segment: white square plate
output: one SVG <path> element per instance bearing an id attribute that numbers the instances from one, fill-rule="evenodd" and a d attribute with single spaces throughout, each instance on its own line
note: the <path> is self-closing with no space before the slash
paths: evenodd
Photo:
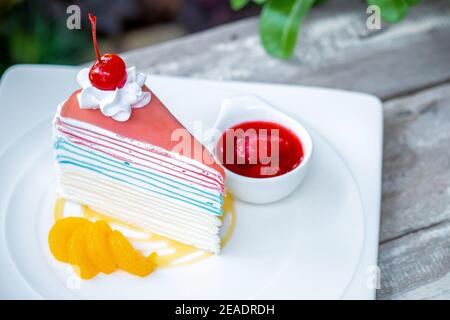
<path id="1" fill-rule="evenodd" d="M 147 278 L 141 279 L 119 272 L 109 276 L 99 276 L 74 288 L 69 285 L 70 279 L 67 266 L 54 260 L 47 247 L 47 234 L 52 222 L 52 207 L 54 199 L 54 179 L 51 139 L 51 120 L 57 104 L 64 100 L 77 86 L 75 76 L 79 68 L 73 67 L 38 66 L 16 66 L 3 75 L 0 90 L 0 215 L 1 220 L 0 267 L 0 298 L 62 298 L 233 299 L 261 298 L 310 299 L 336 299 L 340 298 L 373 299 L 375 294 L 381 183 L 382 139 L 382 106 L 377 98 L 364 94 L 316 88 L 236 82 L 219 82 L 149 75 L 147 84 L 187 128 L 192 130 L 195 121 L 200 121 L 207 127 L 213 125 L 222 99 L 244 94 L 259 95 L 279 109 L 306 124 L 311 131 L 316 150 L 312 160 L 311 169 L 302 185 L 289 197 L 277 203 L 261 206 L 236 201 L 237 221 L 233 236 L 220 255 L 190 266 L 159 270 Z"/>

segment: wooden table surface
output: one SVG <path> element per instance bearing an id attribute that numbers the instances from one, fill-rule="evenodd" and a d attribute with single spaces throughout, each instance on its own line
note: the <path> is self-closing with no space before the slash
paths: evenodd
<path id="1" fill-rule="evenodd" d="M 381 269 L 381 288 L 377 293 L 377 299 L 450 299 L 450 2 L 446 0 L 427 1 L 410 11 L 408 17 L 399 24 L 383 26 L 382 30 L 369 30 L 366 26 L 366 7 L 362 1 L 334 0 L 313 10 L 307 18 L 301 34 L 301 41 L 292 60 L 282 61 L 269 57 L 259 45 L 257 18 L 247 19 L 162 44 L 125 53 L 126 62 L 150 73 L 201 78 L 309 85 L 354 90 L 374 94 L 384 101 L 384 147 L 383 192 L 379 249 L 379 265 Z"/>

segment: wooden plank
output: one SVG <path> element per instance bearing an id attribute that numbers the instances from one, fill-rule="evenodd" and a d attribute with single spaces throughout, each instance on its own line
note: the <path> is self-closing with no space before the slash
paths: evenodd
<path id="1" fill-rule="evenodd" d="M 360 2 L 344 0 L 336 0 L 314 9 L 308 17 L 301 35 L 301 40 L 293 60 L 283 61 L 269 57 L 260 46 L 257 31 L 257 18 L 252 18 L 152 47 L 137 50 L 124 54 L 127 62 L 151 73 L 228 80 L 240 80 L 311 85 L 331 87 L 361 91 L 375 94 L 384 99 L 408 93 L 420 89 L 444 82 L 450 79 L 450 69 L 442 66 L 450 65 L 450 20 L 448 0 L 428 1 L 413 9 L 404 21 L 396 25 L 384 26 L 382 30 L 369 30 L 366 26 L 366 5 Z"/>
<path id="2" fill-rule="evenodd" d="M 450 85 L 448 84 L 385 103 L 385 134 L 382 211 L 380 234 L 379 264 L 381 268 L 382 286 L 377 298 L 386 299 L 412 298 L 416 299 L 435 298 L 450 298 L 450 122 Z"/>
<path id="3" fill-rule="evenodd" d="M 447 221 L 429 229 L 423 230 L 384 244 L 380 246 L 379 263 L 381 271 L 381 289 L 377 293 L 377 299 L 440 299 L 450 298 L 450 236 L 450 222 Z"/>
<path id="4" fill-rule="evenodd" d="M 385 134 L 383 183 L 382 220 L 380 239 L 382 243 L 401 236 L 419 229 L 427 228 L 445 220 L 450 220 L 450 85 L 443 85 L 438 87 L 406 97 L 387 102 L 384 106 Z"/>

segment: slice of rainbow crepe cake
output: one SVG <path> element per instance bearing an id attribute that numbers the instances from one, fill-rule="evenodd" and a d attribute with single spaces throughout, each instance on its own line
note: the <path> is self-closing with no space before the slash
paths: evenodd
<path id="1" fill-rule="evenodd" d="M 156 96 L 144 84 L 145 76 L 132 68 L 127 68 L 127 81 L 123 88 L 110 91 L 102 91 L 92 86 L 89 81 L 89 69 L 83 69 L 77 76 L 82 89 L 75 92 L 58 108 L 54 121 L 54 146 L 57 165 L 57 181 L 59 194 L 64 198 L 84 204 L 96 211 L 163 236 L 215 253 L 220 251 L 219 228 L 220 230 L 224 187 L 224 171 L 214 160 L 210 153 L 196 140 L 187 131 Z M 179 147 L 180 141 L 172 138 L 173 132 L 185 131 L 184 138 L 189 137 L 189 152 Z M 191 150 L 202 150 L 195 153 Z"/>

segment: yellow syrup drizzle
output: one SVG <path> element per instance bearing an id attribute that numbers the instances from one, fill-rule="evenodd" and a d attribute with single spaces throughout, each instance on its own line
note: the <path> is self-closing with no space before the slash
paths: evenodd
<path id="1" fill-rule="evenodd" d="M 150 234 L 148 238 L 140 238 L 126 237 L 131 241 L 153 243 L 166 243 L 166 245 L 171 251 L 170 253 L 158 255 L 155 261 L 158 268 L 188 265 L 201 261 L 211 256 L 211 253 L 160 235 L 155 234 L 133 225 L 105 215 L 97 212 L 88 207 L 83 205 L 82 208 L 82 217 L 89 219 L 105 220 L 109 224 L 115 224 L 129 229 L 133 231 Z M 228 216 L 228 225 L 224 226 L 226 232 L 221 240 L 221 247 L 224 247 L 229 240 L 234 229 L 236 214 L 234 204 L 234 200 L 231 194 L 227 192 L 223 205 L 223 214 L 221 217 L 222 223 Z M 54 208 L 54 217 L 55 221 L 64 217 L 64 210 L 65 198 L 57 198 Z"/>
<path id="2" fill-rule="evenodd" d="M 226 232 L 221 240 L 221 247 L 223 248 L 229 241 L 234 230 L 236 218 L 236 215 L 233 196 L 228 192 L 224 198 L 224 201 L 222 207 L 223 211 L 223 215 L 219 218 L 222 220 L 222 224 L 228 216 L 228 226 L 225 227 L 227 227 Z"/>
<path id="3" fill-rule="evenodd" d="M 55 203 L 54 208 L 54 220 L 56 221 L 62 218 L 63 218 L 64 209 L 65 199 L 63 198 L 58 198 Z"/>

